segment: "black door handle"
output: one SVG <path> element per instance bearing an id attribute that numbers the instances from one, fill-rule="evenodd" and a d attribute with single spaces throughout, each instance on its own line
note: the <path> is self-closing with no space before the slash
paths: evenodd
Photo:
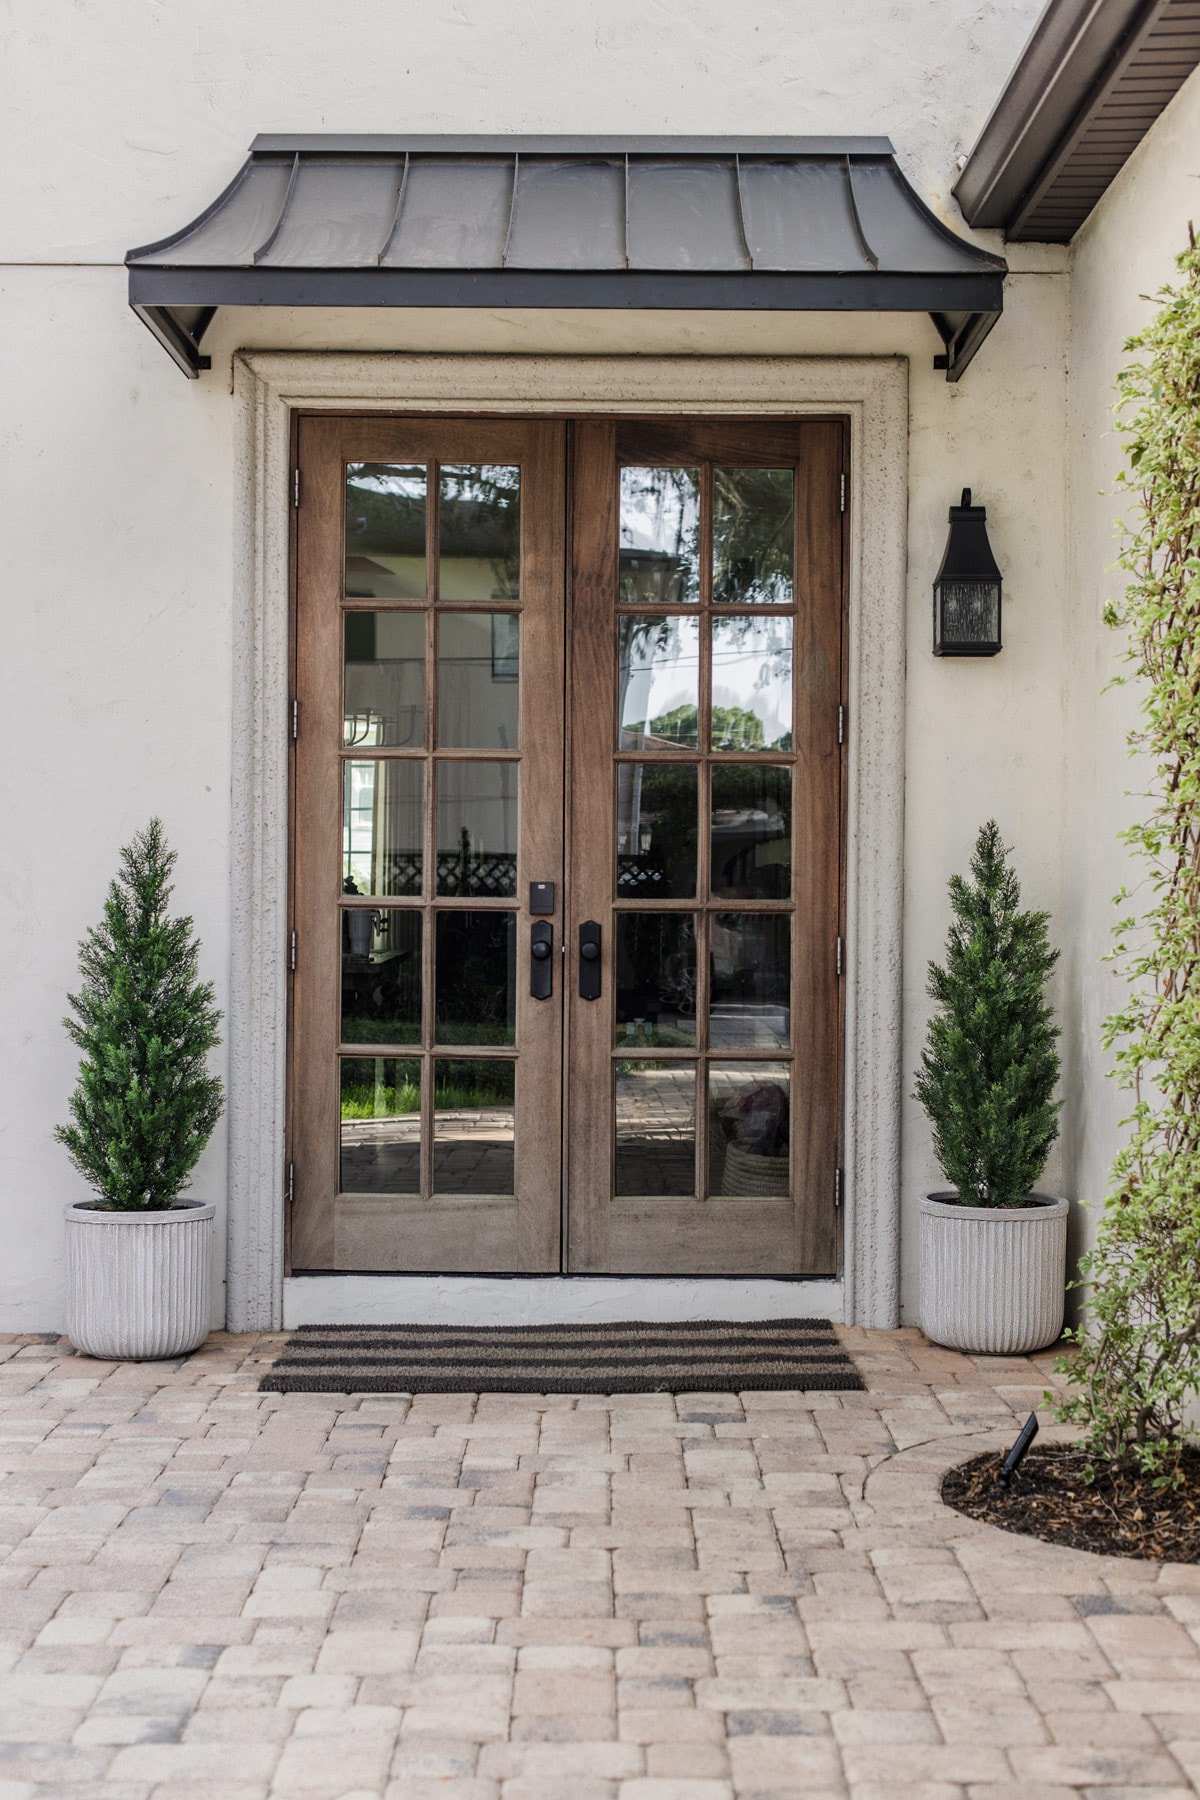
<path id="1" fill-rule="evenodd" d="M 578 988 L 579 996 L 587 1001 L 600 997 L 602 962 L 601 950 L 602 942 L 601 926 L 598 921 L 590 920 L 582 923 L 579 928 L 579 969 Z"/>
<path id="2" fill-rule="evenodd" d="M 532 997 L 540 999 L 550 999 L 553 988 L 553 927 L 548 921 L 538 920 L 531 925 L 530 949 L 530 992 Z"/>

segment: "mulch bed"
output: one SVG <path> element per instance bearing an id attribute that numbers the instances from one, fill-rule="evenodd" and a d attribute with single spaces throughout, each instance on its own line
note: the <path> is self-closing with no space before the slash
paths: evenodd
<path id="1" fill-rule="evenodd" d="M 1146 1478 L 1098 1476 L 1090 1485 L 1083 1478 L 1086 1457 L 1067 1444 L 1031 1449 L 1006 1493 L 996 1484 L 1004 1453 L 985 1453 L 951 1470 L 942 1480 L 942 1501 L 966 1515 L 1019 1534 L 1104 1555 L 1186 1563 L 1200 1563 L 1200 1450 L 1190 1449 L 1184 1454 L 1185 1480 L 1177 1489 L 1156 1490 Z"/>

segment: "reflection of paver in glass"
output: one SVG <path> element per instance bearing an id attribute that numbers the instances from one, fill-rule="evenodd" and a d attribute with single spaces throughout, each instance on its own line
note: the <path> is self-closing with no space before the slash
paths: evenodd
<path id="1" fill-rule="evenodd" d="M 515 1186 L 514 1154 L 515 1116 L 510 1106 L 435 1111 L 434 1127 L 435 1137 L 433 1183 L 435 1193 L 449 1195 L 512 1194 Z"/>
<path id="2" fill-rule="evenodd" d="M 435 1191 L 448 1194 L 509 1194 L 513 1192 L 515 1130 L 512 1109 L 482 1109 L 441 1113 L 436 1116 Z M 415 1114 L 392 1118 L 342 1121 L 341 1188 L 344 1193 L 413 1194 L 419 1191 L 420 1117 Z"/>
<path id="3" fill-rule="evenodd" d="M 746 1005 L 713 1003 L 710 1012 L 713 1047 L 773 1050 L 786 1048 L 788 1040 L 788 1009 L 780 1004 Z"/>
<path id="4" fill-rule="evenodd" d="M 618 1063 L 616 1077 L 616 1115 L 615 1186 L 617 1195 L 685 1195 L 694 1192 L 694 1131 L 695 1065 L 663 1066 L 630 1070 Z"/>
<path id="5" fill-rule="evenodd" d="M 369 1193 L 417 1193 L 420 1185 L 420 1114 L 415 1113 L 396 1117 L 341 1121 L 340 1187 L 342 1192 Z"/>

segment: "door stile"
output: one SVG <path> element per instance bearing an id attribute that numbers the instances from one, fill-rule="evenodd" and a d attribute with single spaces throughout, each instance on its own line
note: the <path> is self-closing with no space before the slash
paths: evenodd
<path id="1" fill-rule="evenodd" d="M 547 420 L 526 427 L 529 443 L 527 491 L 538 529 L 530 535 L 521 585 L 544 602 L 528 607 L 529 629 L 523 632 L 522 657 L 526 659 L 528 704 L 521 722 L 522 766 L 519 800 L 522 857 L 518 962 L 519 1055 L 530 1071 L 517 1090 L 517 1193 L 521 1268 L 547 1272 L 561 1268 L 562 1195 L 561 1161 L 563 1033 L 566 960 L 561 954 L 564 878 L 563 820 L 565 672 L 565 424 Z M 528 882 L 553 880 L 557 905 L 550 921 L 556 935 L 551 959 L 553 1000 L 530 999 Z"/>
<path id="2" fill-rule="evenodd" d="M 608 1029 L 614 962 L 611 906 L 611 846 L 614 841 L 613 757 L 615 749 L 613 606 L 617 569 L 618 516 L 612 472 L 616 453 L 616 425 L 610 421 L 581 421 L 575 425 L 571 504 L 570 663 L 572 758 L 569 780 L 572 854 L 568 895 L 565 976 L 567 1030 L 571 1057 L 567 1112 L 568 1266 L 585 1274 L 607 1266 L 609 1209 L 596 1198 L 611 1193 L 613 1163 L 611 1142 L 612 1072 Z M 590 917 L 602 922 L 601 997 L 593 1001 L 579 999 L 579 927 Z"/>
<path id="3" fill-rule="evenodd" d="M 340 743 L 341 598 L 343 581 L 342 536 L 341 423 L 333 418 L 302 420 L 298 440 L 304 502 L 297 517 L 298 619 L 296 650 L 296 694 L 301 697 L 301 727 L 295 746 L 294 926 L 298 954 L 293 979 L 292 1160 L 298 1183 L 313 1193 L 336 1193 L 338 1184 L 337 1139 L 330 1125 L 339 1108 L 337 1063 L 329 1049 L 339 1037 L 339 918 L 329 898 L 338 890 L 338 837 L 327 829 L 328 821 L 342 817 L 341 766 L 327 746 Z M 333 1269 L 336 1265 L 333 1207 L 292 1207 L 293 1267 Z"/>
<path id="4" fill-rule="evenodd" d="M 797 886 L 793 952 L 796 1032 L 793 1095 L 793 1182 L 798 1191 L 813 1196 L 815 1203 L 795 1208 L 795 1268 L 834 1273 L 838 1257 L 839 1221 L 834 1203 L 840 1137 L 841 981 L 837 965 L 837 945 L 842 926 L 842 747 L 838 742 L 838 708 L 843 702 L 842 675 L 843 652 L 842 535 L 839 495 L 846 428 L 839 422 L 822 422 L 809 427 L 802 479 L 798 484 L 797 605 L 794 652 L 798 757 L 794 798 L 794 869 Z"/>

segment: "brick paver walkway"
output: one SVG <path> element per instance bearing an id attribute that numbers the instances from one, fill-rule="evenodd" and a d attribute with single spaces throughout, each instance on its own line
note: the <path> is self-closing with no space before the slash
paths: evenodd
<path id="1" fill-rule="evenodd" d="M 872 1388 L 868 1394 L 587 1398 L 259 1396 L 254 1382 L 274 1340 L 219 1338 L 182 1365 L 101 1366 L 28 1338 L 0 1340 L 0 1800 L 265 1800 L 266 1795 L 401 1800 L 736 1800 L 790 1795 L 983 1800 L 1186 1796 L 1200 1777 L 1200 1568 L 1145 1566 L 1040 1546 L 947 1513 L 935 1497 L 939 1471 L 976 1448 L 1005 1441 L 1042 1391 L 1050 1359 L 978 1362 L 932 1349 L 908 1333 L 847 1335 Z"/>

